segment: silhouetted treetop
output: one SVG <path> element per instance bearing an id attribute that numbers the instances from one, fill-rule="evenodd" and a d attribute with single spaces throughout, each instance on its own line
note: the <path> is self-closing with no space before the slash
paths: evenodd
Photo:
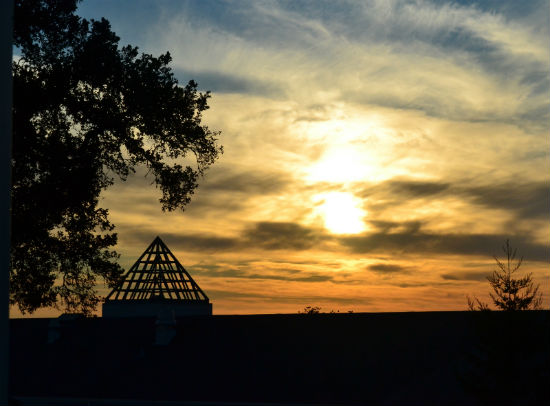
<path id="1" fill-rule="evenodd" d="M 95 292 L 95 276 L 102 276 L 110 287 L 118 280 L 121 270 L 115 261 L 118 255 L 109 249 L 118 241 L 106 209 L 98 207 L 98 195 L 118 178 L 124 180 L 139 165 L 145 166 L 162 193 L 160 200 L 162 210 L 184 209 L 198 185 L 198 179 L 223 151 L 217 140 L 218 134 L 202 124 L 202 114 L 208 107 L 209 92 L 200 93 L 194 80 L 181 87 L 170 68 L 171 57 L 169 52 L 158 57 L 139 53 L 136 46 L 119 47 L 119 40 L 106 19 L 88 21 L 76 15 L 77 0 L 15 0 L 14 41 L 22 56 L 13 63 L 14 94 L 13 117 L 12 259 L 10 300 L 24 311 L 32 311 L 39 307 L 54 305 L 59 297 L 68 310 L 90 312 L 99 300 Z"/>
<path id="2" fill-rule="evenodd" d="M 494 304 L 498 309 L 507 311 L 526 310 L 540 310 L 542 305 L 542 295 L 539 291 L 539 285 L 535 285 L 532 279 L 532 272 L 520 278 L 513 277 L 523 263 L 523 257 L 517 257 L 517 249 L 512 248 L 508 238 L 502 247 L 505 257 L 501 261 L 496 255 L 494 258 L 496 262 L 497 268 L 491 275 L 487 277 L 493 292 L 489 292 Z M 470 310 L 479 310 L 486 311 L 490 310 L 489 305 L 481 301 L 477 298 L 471 299 L 468 296 L 468 306 Z"/>

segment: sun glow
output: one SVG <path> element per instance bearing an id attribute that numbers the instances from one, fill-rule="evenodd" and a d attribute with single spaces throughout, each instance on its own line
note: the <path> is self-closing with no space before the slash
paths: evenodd
<path id="1" fill-rule="evenodd" d="M 386 124 L 383 118 L 377 114 L 363 110 L 351 112 L 342 108 L 335 108 L 325 112 L 323 116 L 326 120 L 310 121 L 301 124 L 298 128 L 299 134 L 304 134 L 307 142 L 316 146 L 316 153 L 308 156 L 314 159 L 305 169 L 305 180 L 311 182 L 347 183 L 367 180 L 372 181 L 377 181 L 388 177 L 387 157 L 391 156 L 394 140 L 393 131 Z M 319 148 L 323 151 L 318 156 Z"/>
<path id="2" fill-rule="evenodd" d="M 326 228 L 331 232 L 337 234 L 356 234 L 366 230 L 363 220 L 367 213 L 360 207 L 362 201 L 350 193 L 340 192 L 331 192 L 323 194 L 317 196 L 319 204 L 316 211 L 322 216 Z"/>
<path id="3" fill-rule="evenodd" d="M 307 181 L 319 182 L 320 181 L 338 183 L 358 181 L 369 177 L 373 172 L 374 168 L 366 162 L 366 156 L 356 149 L 349 146 L 332 147 L 324 154 L 321 159 L 308 170 Z"/>

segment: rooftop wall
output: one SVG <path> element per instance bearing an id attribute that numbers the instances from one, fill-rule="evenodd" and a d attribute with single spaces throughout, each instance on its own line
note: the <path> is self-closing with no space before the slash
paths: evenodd
<path id="1" fill-rule="evenodd" d="M 103 317 L 108 318 L 141 317 L 156 317 L 162 311 L 174 311 L 175 317 L 191 316 L 196 315 L 212 315 L 212 304 L 206 301 L 195 301 L 167 300 L 165 299 L 160 301 L 144 300 L 110 300 L 103 303 L 102 310 Z"/>

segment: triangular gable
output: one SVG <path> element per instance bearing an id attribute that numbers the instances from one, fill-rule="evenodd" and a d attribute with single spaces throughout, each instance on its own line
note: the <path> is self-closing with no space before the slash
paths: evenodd
<path id="1" fill-rule="evenodd" d="M 157 236 L 135 263 L 124 276 L 122 283 L 110 292 L 105 301 L 145 300 L 158 298 L 187 301 L 204 301 L 208 302 L 208 298 L 191 276 L 179 262 L 162 240 Z"/>

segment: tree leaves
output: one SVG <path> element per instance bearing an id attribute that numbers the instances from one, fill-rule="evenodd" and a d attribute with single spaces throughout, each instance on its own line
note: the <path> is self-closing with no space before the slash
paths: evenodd
<path id="1" fill-rule="evenodd" d="M 75 15 L 77 0 L 16 0 L 14 44 L 21 49 L 21 58 L 13 64 L 14 97 L 13 118 L 14 123 L 12 209 L 12 256 L 10 301 L 25 311 L 33 311 L 42 306 L 51 306 L 59 299 L 66 310 L 91 313 L 99 301 L 95 289 L 96 277 L 102 277 L 110 287 L 119 280 L 122 270 L 116 262 L 118 254 L 110 249 L 118 241 L 106 209 L 98 207 L 98 195 L 118 178 L 124 181 L 137 165 L 145 165 L 163 194 L 159 201 L 163 210 L 185 209 L 198 185 L 198 179 L 223 151 L 217 140 L 218 133 L 201 124 L 202 112 L 208 108 L 209 93 L 200 93 L 194 80 L 181 88 L 169 67 L 171 59 L 169 52 L 158 57 L 139 53 L 137 47 L 127 46 L 119 49 L 118 38 L 105 19 L 88 21 Z M 191 154 L 195 159 L 195 165 L 182 166 L 178 160 Z"/>

